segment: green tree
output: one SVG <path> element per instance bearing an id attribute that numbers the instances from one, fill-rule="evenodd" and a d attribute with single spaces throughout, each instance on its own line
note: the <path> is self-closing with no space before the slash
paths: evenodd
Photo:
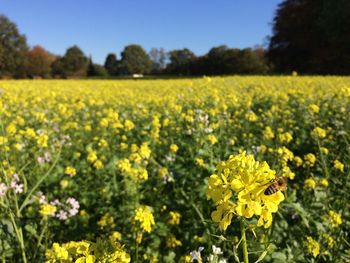
<path id="1" fill-rule="evenodd" d="M 113 76 L 118 75 L 118 65 L 117 56 L 113 53 L 109 53 L 106 58 L 104 65 L 105 68 L 110 76 Z"/>
<path id="2" fill-rule="evenodd" d="M 142 47 L 138 45 L 132 44 L 134 45 L 130 45 L 126 46 L 121 54 L 121 58 L 120 67 L 122 73 L 125 74 L 146 74 L 150 72 L 152 68 L 152 62 L 149 57 L 148 55 Z"/>
<path id="3" fill-rule="evenodd" d="M 90 56 L 89 63 L 87 71 L 87 76 L 92 77 L 105 77 L 109 74 L 108 73 L 104 66 L 97 64 L 93 63 L 92 59 Z"/>
<path id="4" fill-rule="evenodd" d="M 4 77 L 9 76 L 21 77 L 25 76 L 26 54 L 28 49 L 25 36 L 20 34 L 15 23 L 11 22 L 6 16 L 0 14 L 0 77 Z"/>
<path id="5" fill-rule="evenodd" d="M 61 71 L 63 71 L 63 76 L 68 77 L 82 77 L 86 76 L 87 72 L 88 63 L 88 59 L 82 51 L 78 46 L 75 45 L 69 48 L 68 48 L 64 56 L 62 57 L 60 62 L 56 63 L 61 67 Z"/>
<path id="6" fill-rule="evenodd" d="M 167 66 L 167 72 L 171 74 L 184 75 L 191 75 L 191 65 L 194 61 L 196 57 L 194 53 L 190 50 L 186 48 L 179 50 L 173 50 L 169 52 L 169 58 L 170 62 Z"/>
<path id="7" fill-rule="evenodd" d="M 300 73 L 315 74 L 350 74 L 350 44 L 350 1 L 346 0 L 331 1 L 329 0 L 285 0 L 278 7 L 273 23 L 273 35 L 270 39 L 268 55 L 269 59 L 274 65 L 275 69 L 279 72 L 289 73 L 295 70 Z"/>

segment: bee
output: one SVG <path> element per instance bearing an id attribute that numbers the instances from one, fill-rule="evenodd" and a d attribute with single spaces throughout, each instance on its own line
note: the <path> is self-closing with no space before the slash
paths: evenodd
<path id="1" fill-rule="evenodd" d="M 269 186 L 265 189 L 264 194 L 267 195 L 271 195 L 279 191 L 283 191 L 286 190 L 287 186 L 287 180 L 285 177 L 281 176 L 277 177 L 273 180 L 270 182 Z"/>

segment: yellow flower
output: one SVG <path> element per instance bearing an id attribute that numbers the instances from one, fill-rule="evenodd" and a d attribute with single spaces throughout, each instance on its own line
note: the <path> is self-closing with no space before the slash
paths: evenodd
<path id="1" fill-rule="evenodd" d="M 312 105 L 309 105 L 309 109 L 310 113 L 318 113 L 320 109 L 317 105 L 314 104 L 310 104 Z"/>
<path id="2" fill-rule="evenodd" d="M 153 215 L 149 206 L 143 206 L 137 209 L 136 208 L 134 219 L 135 222 L 139 223 L 141 229 L 148 233 L 150 233 L 152 229 L 152 227 L 155 223 Z"/>
<path id="3" fill-rule="evenodd" d="M 98 159 L 97 156 L 96 152 L 94 151 L 90 151 L 87 157 L 88 162 L 93 163 Z"/>
<path id="4" fill-rule="evenodd" d="M 53 243 L 52 248 L 51 250 L 47 249 L 45 253 L 46 259 L 57 260 L 61 261 L 68 260 L 69 256 L 68 250 L 63 247 L 62 247 L 57 243 Z M 51 262 L 56 262 L 54 261 L 48 261 Z"/>
<path id="5" fill-rule="evenodd" d="M 304 158 L 304 163 L 305 167 L 313 167 L 315 164 L 316 160 L 317 160 L 315 155 L 311 153 L 309 153 L 305 155 Z"/>
<path id="6" fill-rule="evenodd" d="M 304 183 L 304 187 L 308 190 L 312 190 L 316 188 L 316 182 L 313 178 L 309 178 L 305 180 Z"/>
<path id="7" fill-rule="evenodd" d="M 320 147 L 320 151 L 325 155 L 328 155 L 329 154 L 329 150 L 328 149 L 324 147 Z"/>
<path id="8" fill-rule="evenodd" d="M 40 211 L 39 211 L 42 216 L 54 216 L 55 212 L 57 211 L 57 207 L 53 205 L 49 204 L 44 204 L 42 205 L 41 206 Z"/>
<path id="9" fill-rule="evenodd" d="M 171 211 L 169 213 L 169 218 L 168 223 L 171 225 L 177 225 L 181 222 L 180 221 L 181 216 L 179 212 Z"/>
<path id="10" fill-rule="evenodd" d="M 282 169 L 282 176 L 289 179 L 294 180 L 295 176 L 295 173 L 291 171 L 289 167 L 288 166 L 284 166 Z"/>
<path id="11" fill-rule="evenodd" d="M 171 248 L 175 248 L 182 245 L 182 242 L 180 240 L 176 239 L 176 238 L 172 233 L 171 235 L 167 237 L 166 243 L 167 247 Z"/>
<path id="12" fill-rule="evenodd" d="M 179 149 L 177 145 L 175 144 L 171 144 L 170 147 L 170 151 L 174 153 L 176 153 L 178 150 Z"/>
<path id="13" fill-rule="evenodd" d="M 324 178 L 320 180 L 319 183 L 320 185 L 324 187 L 328 187 L 329 185 L 329 183 L 327 179 Z"/>
<path id="14" fill-rule="evenodd" d="M 218 141 L 218 140 L 215 135 L 210 134 L 209 136 L 208 134 L 208 139 L 212 145 L 216 144 Z"/>
<path id="15" fill-rule="evenodd" d="M 43 133 L 42 133 L 38 136 L 37 140 L 37 144 L 41 147 L 44 148 L 48 147 L 48 138 L 49 138 L 47 134 Z"/>
<path id="16" fill-rule="evenodd" d="M 288 143 L 293 140 L 293 137 L 291 133 L 287 132 L 283 133 L 282 133 L 278 135 L 278 138 L 281 143 L 285 143 L 284 142 Z"/>
<path id="17" fill-rule="evenodd" d="M 344 164 L 339 161 L 340 160 L 336 160 L 332 163 L 334 164 L 334 168 L 342 172 L 344 172 Z"/>
<path id="18" fill-rule="evenodd" d="M 67 188 L 68 184 L 69 186 L 69 181 L 67 180 L 61 180 L 60 183 L 61 188 L 63 189 Z"/>
<path id="19" fill-rule="evenodd" d="M 252 111 L 249 111 L 249 112 L 245 114 L 245 118 L 249 121 L 252 122 L 256 122 L 258 119 L 257 115 Z"/>
<path id="20" fill-rule="evenodd" d="M 292 151 L 291 151 L 287 148 L 284 146 L 277 149 L 277 153 L 279 154 L 281 159 L 281 163 L 282 167 L 288 166 L 288 161 L 292 161 L 294 159 L 294 155 Z"/>
<path id="21" fill-rule="evenodd" d="M 257 162 L 252 155 L 247 155 L 243 151 L 240 155 L 232 156 L 226 161 L 221 163 L 217 166 L 217 174 L 211 175 L 208 181 L 207 195 L 208 199 L 212 199 L 216 205 L 216 211 L 212 212 L 212 217 L 213 221 L 219 223 L 220 227 L 224 230 L 230 225 L 234 214 L 248 218 L 255 216 L 259 216 L 260 222 L 259 226 L 269 227 L 272 221 L 272 217 L 271 213 L 277 212 L 279 203 L 284 200 L 283 194 L 279 191 L 270 195 L 265 195 L 264 192 L 268 186 L 275 178 L 275 171 L 271 170 L 269 166 L 266 162 Z"/>
<path id="22" fill-rule="evenodd" d="M 166 177 L 169 173 L 167 168 L 165 167 L 163 167 L 159 169 L 157 173 L 158 176 L 162 178 Z"/>
<path id="23" fill-rule="evenodd" d="M 311 237 L 309 236 L 307 236 L 306 239 L 306 245 L 305 243 L 308 252 L 315 258 L 319 255 L 320 251 L 320 246 L 318 242 Z"/>
<path id="24" fill-rule="evenodd" d="M 319 127 L 316 127 L 316 129 L 315 127 L 311 133 L 311 137 L 312 135 L 313 137 L 322 139 L 326 137 L 326 130 L 323 129 Z"/>
<path id="25" fill-rule="evenodd" d="M 134 123 L 130 120 L 125 120 L 124 125 L 126 131 L 130 131 L 131 130 L 135 127 Z"/>
<path id="26" fill-rule="evenodd" d="M 299 167 L 303 164 L 303 162 L 302 158 L 299 157 L 299 156 L 295 156 L 297 157 L 294 157 L 294 161 L 296 166 Z"/>
<path id="27" fill-rule="evenodd" d="M 204 164 L 204 160 L 200 158 L 196 158 L 196 164 L 200 167 L 202 167 Z"/>
<path id="28" fill-rule="evenodd" d="M 103 118 L 102 120 L 101 118 L 100 125 L 100 126 L 104 127 L 108 127 L 109 123 L 108 119 L 107 118 Z"/>
<path id="29" fill-rule="evenodd" d="M 0 145 L 3 145 L 7 143 L 8 141 L 6 137 L 2 136 L 0 136 Z"/>
<path id="30" fill-rule="evenodd" d="M 98 144 L 99 147 L 104 148 L 108 147 L 108 142 L 104 139 L 100 139 L 99 143 Z"/>
<path id="31" fill-rule="evenodd" d="M 31 139 L 36 138 L 36 134 L 34 130 L 35 129 L 30 128 L 26 128 L 25 132 L 24 134 L 27 139 Z"/>
<path id="32" fill-rule="evenodd" d="M 341 223 L 342 225 L 342 219 L 340 214 L 335 212 L 335 211 L 330 210 L 332 211 L 329 211 L 328 216 L 328 220 L 330 221 L 331 225 L 333 228 L 338 227 Z"/>
<path id="33" fill-rule="evenodd" d="M 147 142 L 144 142 L 140 147 L 139 151 L 139 155 L 144 159 L 149 159 L 151 155 L 151 151 L 149 147 Z"/>
<path id="34" fill-rule="evenodd" d="M 117 165 L 120 170 L 124 173 L 129 173 L 131 170 L 132 169 L 129 159 L 125 159 L 127 158 L 123 159 L 122 159 L 117 162 Z"/>
<path id="35" fill-rule="evenodd" d="M 76 174 L 76 169 L 70 166 L 68 166 L 67 168 L 66 166 L 65 173 L 65 174 L 71 176 L 75 176 Z"/>
<path id="36" fill-rule="evenodd" d="M 190 263 L 191 261 L 191 257 L 188 255 L 184 255 L 186 256 L 182 256 L 180 259 L 180 263 Z"/>
<path id="37" fill-rule="evenodd" d="M 12 136 L 16 134 L 17 130 L 16 125 L 15 123 L 10 123 L 6 128 L 6 133 Z"/>
<path id="38" fill-rule="evenodd" d="M 263 135 L 265 139 L 269 140 L 274 138 L 275 136 L 270 126 L 266 126 L 263 132 Z"/>
<path id="39" fill-rule="evenodd" d="M 325 240 L 328 246 L 328 247 L 333 248 L 335 243 L 335 242 L 334 238 L 329 235 L 330 234 L 324 233 L 322 236 Z"/>
<path id="40" fill-rule="evenodd" d="M 100 228 L 103 229 L 107 227 L 113 228 L 115 227 L 114 218 L 108 213 L 107 213 L 103 215 L 97 223 Z"/>
<path id="41" fill-rule="evenodd" d="M 104 166 L 103 162 L 101 160 L 97 160 L 93 163 L 93 167 L 94 166 L 96 170 L 99 170 L 103 168 Z"/>

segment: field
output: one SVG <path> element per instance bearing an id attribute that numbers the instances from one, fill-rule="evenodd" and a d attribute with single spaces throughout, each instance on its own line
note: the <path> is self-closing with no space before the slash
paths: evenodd
<path id="1" fill-rule="evenodd" d="M 350 173 L 350 77 L 240 77 L 233 77 L 166 80 L 74 80 L 0 81 L 0 225 L 0 257 L 3 262 L 189 262 L 306 262 L 350 262 Z M 287 189 L 271 189 L 278 176 L 288 178 Z M 267 194 L 266 188 L 274 192 Z"/>

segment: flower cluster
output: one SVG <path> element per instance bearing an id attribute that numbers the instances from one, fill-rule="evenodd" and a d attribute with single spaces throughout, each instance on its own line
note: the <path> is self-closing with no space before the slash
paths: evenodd
<path id="1" fill-rule="evenodd" d="M 267 188 L 276 177 L 274 171 L 270 169 L 269 165 L 265 162 L 261 163 L 255 160 L 253 156 L 243 152 L 235 156 L 231 156 L 227 161 L 220 163 L 217 167 L 217 173 L 210 176 L 208 180 L 207 198 L 213 200 L 216 206 L 216 210 L 212 214 L 212 220 L 218 223 L 224 231 L 231 223 L 232 217 L 236 215 L 251 219 L 254 215 L 259 217 L 257 225 L 267 228 L 271 226 L 272 220 L 272 213 L 277 212 L 279 203 L 284 200 L 284 195 L 279 191 L 268 196 L 264 193 Z"/>
<path id="2" fill-rule="evenodd" d="M 12 191 L 16 194 L 20 194 L 23 192 L 24 188 L 24 184 L 21 183 L 20 180 L 19 176 L 15 173 L 14 173 L 11 178 L 10 184 L 9 186 L 5 183 L 4 182 L 0 183 L 0 197 L 5 196 L 8 190 L 14 190 Z"/>
<path id="3" fill-rule="evenodd" d="M 152 229 L 152 227 L 155 223 L 153 215 L 149 206 L 143 206 L 136 209 L 134 219 L 135 223 L 136 223 L 140 226 L 142 230 L 148 233 L 150 233 Z"/>
<path id="4" fill-rule="evenodd" d="M 82 263 L 84 262 L 89 263 L 93 263 L 97 262 L 102 263 L 114 262 L 123 263 L 130 263 L 130 255 L 124 250 L 124 246 L 119 243 L 115 236 L 117 235 L 113 234 L 107 239 L 99 239 L 95 242 L 83 241 L 79 241 L 77 242 L 73 241 L 63 244 L 53 243 L 52 248 L 47 250 L 45 254 L 47 263 L 65 262 L 70 263 L 68 262 Z"/>
<path id="5" fill-rule="evenodd" d="M 79 202 L 74 198 L 70 197 L 64 202 L 60 202 L 57 198 L 53 201 L 49 202 L 46 200 L 46 196 L 41 192 L 39 192 L 35 198 L 38 200 L 41 205 L 40 208 L 40 214 L 45 217 L 55 217 L 59 219 L 60 220 L 66 220 L 78 214 L 80 206 Z"/>

